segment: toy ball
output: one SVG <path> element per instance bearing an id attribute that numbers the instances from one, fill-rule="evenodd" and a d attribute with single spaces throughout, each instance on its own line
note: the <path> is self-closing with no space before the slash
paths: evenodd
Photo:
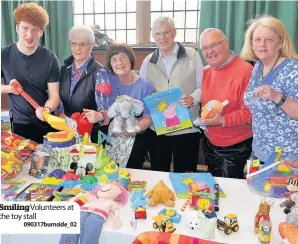
<path id="1" fill-rule="evenodd" d="M 215 112 L 214 114 L 213 109 L 220 113 L 223 111 L 223 107 L 224 107 L 222 103 L 216 100 L 211 100 L 202 108 L 201 119 L 211 119 L 215 117 Z"/>

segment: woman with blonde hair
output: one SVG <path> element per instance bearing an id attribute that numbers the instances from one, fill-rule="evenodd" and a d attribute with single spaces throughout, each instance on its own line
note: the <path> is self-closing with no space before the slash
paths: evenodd
<path id="1" fill-rule="evenodd" d="M 262 16 L 249 22 L 249 26 L 245 34 L 245 42 L 240 56 L 246 60 L 256 61 L 251 77 L 250 82 L 244 97 L 245 103 L 251 111 L 252 117 L 253 141 L 253 150 L 255 154 L 261 161 L 266 162 L 269 158 L 271 154 L 275 152 L 275 147 L 281 147 L 283 151 L 282 159 L 287 158 L 296 158 L 298 155 L 298 62 L 298 56 L 291 41 L 286 28 L 282 21 L 270 16 Z"/>

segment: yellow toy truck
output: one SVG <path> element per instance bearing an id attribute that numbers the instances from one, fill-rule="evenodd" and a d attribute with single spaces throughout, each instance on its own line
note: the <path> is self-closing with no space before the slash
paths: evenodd
<path id="1" fill-rule="evenodd" d="M 233 232 L 237 232 L 239 229 L 238 221 L 237 218 L 236 214 L 230 213 L 224 217 L 224 221 L 222 221 L 218 219 L 217 222 L 217 228 L 222 231 L 227 235 L 229 235 Z"/>
<path id="2" fill-rule="evenodd" d="M 173 224 L 170 216 L 162 215 L 158 215 L 152 218 L 155 222 L 153 224 L 153 228 L 155 229 L 159 229 L 160 232 L 168 232 L 173 233 L 176 229 Z"/>

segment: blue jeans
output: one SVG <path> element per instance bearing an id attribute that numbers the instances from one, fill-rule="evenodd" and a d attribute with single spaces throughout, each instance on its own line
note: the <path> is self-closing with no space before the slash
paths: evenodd
<path id="1" fill-rule="evenodd" d="M 78 244 L 80 239 L 80 244 L 99 244 L 99 239 L 102 228 L 102 226 L 105 221 L 103 217 L 93 213 L 85 212 L 81 212 L 80 215 L 80 234 L 62 234 L 60 239 L 59 244 Z"/>

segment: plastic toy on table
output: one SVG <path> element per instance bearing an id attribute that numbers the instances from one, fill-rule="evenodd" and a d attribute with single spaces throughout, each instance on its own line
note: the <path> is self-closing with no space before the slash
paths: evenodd
<path id="1" fill-rule="evenodd" d="M 106 183 L 110 181 L 117 180 L 119 177 L 119 168 L 117 164 L 113 161 L 111 161 L 111 160 L 107 153 L 105 149 L 101 148 L 98 152 L 94 163 L 95 173 L 95 175 L 99 176 L 100 182 L 102 183 Z"/>
<path id="2" fill-rule="evenodd" d="M 51 148 L 50 146 L 46 145 L 38 145 L 35 152 L 32 153 L 31 158 L 31 163 L 29 171 L 29 175 L 42 179 L 46 177 L 48 172 L 48 167 L 50 158 Z"/>
<path id="3" fill-rule="evenodd" d="M 127 188 L 129 192 L 135 192 L 141 190 L 143 192 L 147 191 L 145 189 L 145 188 L 147 184 L 147 182 L 145 181 L 134 181 L 130 180 L 129 179 Z"/>
<path id="4" fill-rule="evenodd" d="M 141 207 L 137 207 L 134 212 L 135 212 L 135 219 L 146 219 L 147 217 L 146 208 L 139 206 Z"/>
<path id="5" fill-rule="evenodd" d="M 158 214 L 159 215 L 165 215 L 170 217 L 173 223 L 179 223 L 181 219 L 181 215 L 179 214 L 178 213 L 175 209 L 170 208 L 168 209 L 165 208 L 161 210 Z"/>
<path id="6" fill-rule="evenodd" d="M 222 221 L 218 219 L 217 222 L 217 228 L 222 231 L 227 235 L 229 235 L 233 232 L 237 232 L 239 230 L 239 226 L 237 218 L 237 215 L 233 213 L 230 213 L 224 217 L 224 221 Z"/>
<path id="7" fill-rule="evenodd" d="M 287 184 L 287 189 L 288 191 L 283 195 L 288 199 L 280 205 L 282 206 L 280 207 L 285 207 L 284 212 L 286 214 L 288 214 L 291 210 L 291 209 L 295 204 L 296 200 L 295 202 L 296 197 L 298 201 L 298 176 L 296 175 L 292 175 L 290 179 L 288 179 Z"/>
<path id="8" fill-rule="evenodd" d="M 265 190 L 267 187 L 267 193 L 269 188 L 270 189 L 271 185 L 266 184 L 271 176 L 274 176 L 274 172 L 278 171 L 279 172 L 283 172 L 278 170 L 278 166 L 281 162 L 279 160 L 283 152 L 282 148 L 276 147 L 275 152 L 273 152 L 263 166 L 257 171 L 253 173 L 247 175 L 247 180 L 250 186 L 259 192 L 266 193 Z M 271 182 L 277 182 L 275 181 L 277 180 L 273 181 Z M 283 173 L 278 173 L 281 174 Z"/>
<path id="9" fill-rule="evenodd" d="M 146 194 L 143 193 L 142 190 L 137 190 L 139 191 L 133 192 L 131 194 L 131 207 L 134 209 L 139 208 L 137 207 L 147 208 L 147 198 Z"/>
<path id="10" fill-rule="evenodd" d="M 261 220 L 270 220 L 270 212 L 271 204 L 272 206 L 274 202 L 273 200 L 269 200 L 268 203 L 264 197 L 261 201 L 260 205 L 259 203 L 259 208 L 257 214 L 255 215 L 254 222 L 254 231 L 257 235 L 259 232 L 259 225 Z"/>
<path id="11" fill-rule="evenodd" d="M 160 232 L 168 232 L 173 233 L 176 229 L 173 224 L 171 218 L 171 217 L 164 215 L 158 215 L 154 217 L 153 218 L 154 222 L 153 224 L 153 228 L 155 229 L 159 229 Z"/>
<path id="12" fill-rule="evenodd" d="M 258 238 L 260 243 L 263 244 L 270 244 L 271 235 L 272 225 L 271 221 L 269 220 L 261 220 L 259 225 L 259 229 Z"/>
<path id="13" fill-rule="evenodd" d="M 63 182 L 62 181 L 61 179 L 58 179 L 54 177 L 47 177 L 41 180 L 41 184 L 55 185 L 59 185 Z"/>
<path id="14" fill-rule="evenodd" d="M 219 192 L 219 188 L 218 184 L 215 184 L 214 192 L 217 194 L 211 193 L 210 188 L 211 187 L 206 186 L 204 182 L 193 182 L 188 184 L 188 197 L 185 203 L 181 209 L 183 212 L 188 205 L 191 210 L 196 210 L 213 211 L 215 207 L 215 201 L 217 198 L 217 205 L 218 203 Z"/>

